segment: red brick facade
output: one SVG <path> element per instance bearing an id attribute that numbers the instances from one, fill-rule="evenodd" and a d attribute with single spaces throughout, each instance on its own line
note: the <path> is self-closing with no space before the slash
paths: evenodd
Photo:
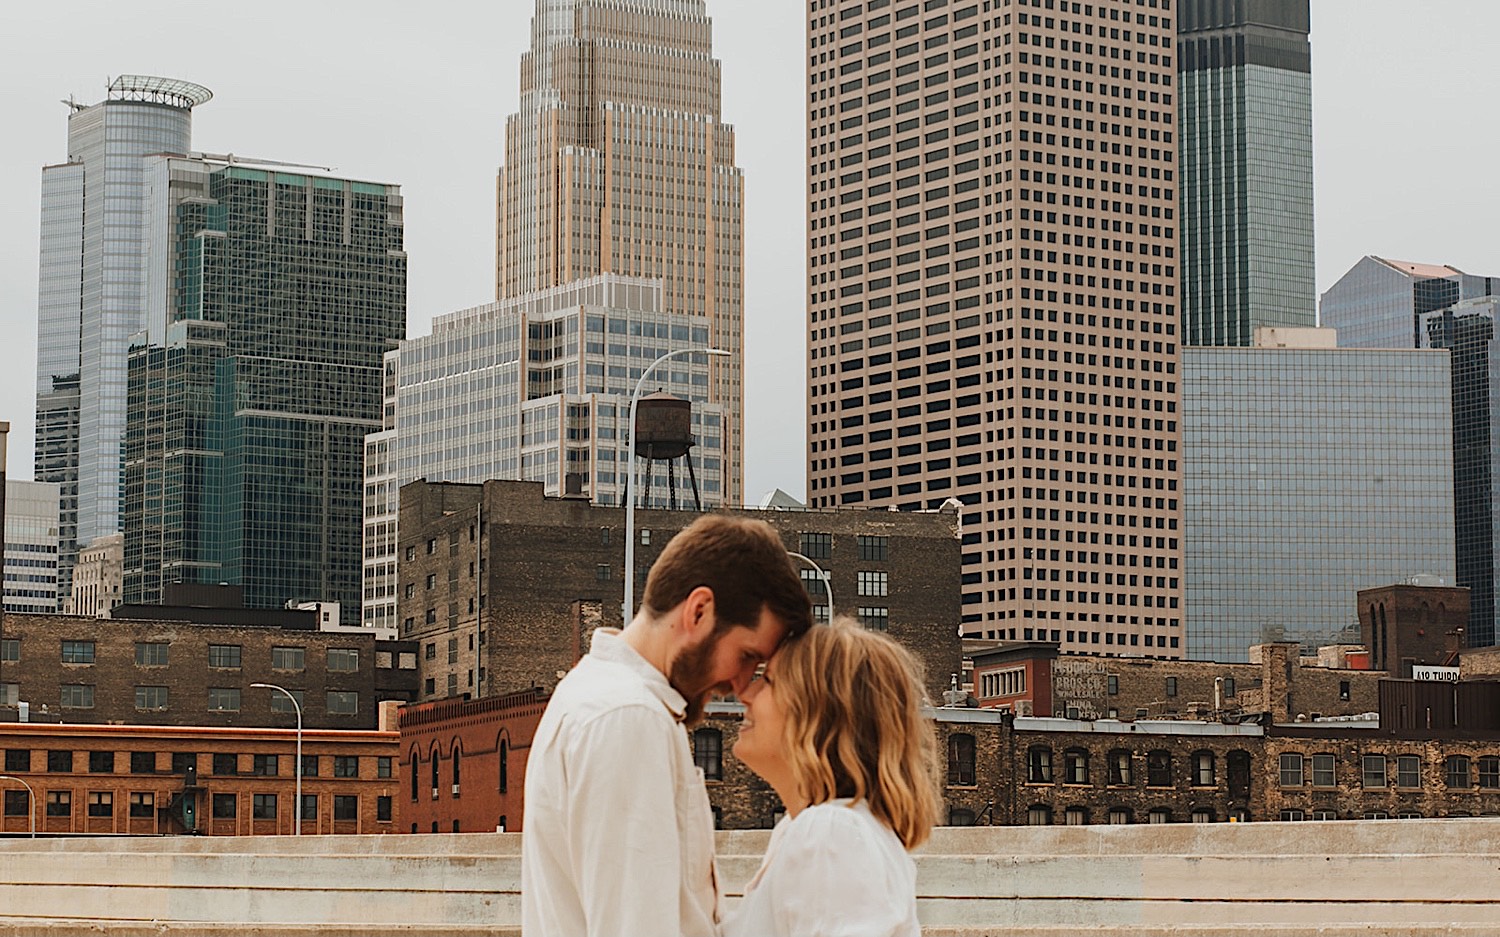
<path id="1" fill-rule="evenodd" d="M 0 831 L 24 834 L 30 827 L 28 811 L 35 811 L 36 831 L 49 833 L 255 835 L 291 834 L 294 829 L 296 730 L 108 725 L 0 724 L 0 746 L 5 752 L 0 774 L 17 777 L 29 785 L 37 801 L 29 804 L 25 787 L 14 781 L 1 781 Z M 303 834 L 389 833 L 399 831 L 401 773 L 397 732 L 308 729 L 303 731 Z"/>
<path id="2" fill-rule="evenodd" d="M 524 802 L 524 778 L 530 745 L 546 703 L 546 693 L 539 689 L 472 701 L 456 699 L 409 706 L 401 710 L 401 771 L 408 781 L 402 791 L 404 832 L 477 832 L 498 830 L 521 831 Z"/>

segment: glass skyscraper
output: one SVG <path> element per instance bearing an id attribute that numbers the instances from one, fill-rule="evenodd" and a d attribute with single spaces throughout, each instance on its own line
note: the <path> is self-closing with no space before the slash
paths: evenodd
<path id="1" fill-rule="evenodd" d="M 1496 321 L 1500 316 L 1500 296 L 1466 300 L 1422 316 L 1420 332 L 1424 347 L 1449 349 L 1452 373 L 1453 461 L 1458 583 L 1470 588 L 1470 618 L 1465 641 L 1471 647 L 1486 647 L 1496 644 L 1496 606 L 1497 574 L 1495 551 L 1500 525 L 1495 509 L 1495 469 L 1500 463 L 1500 409 L 1495 396 L 1500 389 L 1500 349 L 1497 345 Z"/>
<path id="2" fill-rule="evenodd" d="M 1428 313 L 1464 300 L 1500 293 L 1500 279 L 1467 274 L 1451 266 L 1409 262 L 1366 255 L 1320 298 L 1320 326 L 1337 330 L 1339 347 L 1362 348 L 1422 348 L 1421 319 Z"/>
<path id="3" fill-rule="evenodd" d="M 323 600 L 357 608 L 360 598 L 364 436 L 382 428 L 382 358 L 404 336 L 406 271 L 401 196 L 396 186 L 194 159 L 159 159 L 148 174 L 153 239 L 143 294 L 157 301 L 130 350 L 125 468 L 125 602 L 157 602 L 164 582 L 241 584 L 250 607 L 278 607 L 290 600 Z"/>
<path id="4" fill-rule="evenodd" d="M 660 311 L 672 317 L 699 317 L 709 345 L 732 353 L 708 364 L 708 400 L 723 406 L 725 450 L 723 502 L 742 504 L 743 178 L 735 163 L 735 131 L 721 119 L 721 67 L 712 52 L 712 26 L 704 0 L 536 0 L 531 47 L 521 61 L 521 107 L 507 122 L 505 164 L 498 177 L 497 299 L 507 300 L 606 273 L 662 280 Z"/>
<path id="5" fill-rule="evenodd" d="M 1340 347 L 1449 349 L 1452 359 L 1451 405 L 1453 428 L 1451 451 L 1455 513 L 1457 584 L 1471 589 L 1470 620 L 1465 641 L 1471 646 L 1489 646 L 1497 637 L 1496 581 L 1493 476 L 1500 463 L 1492 421 L 1500 414 L 1492 371 L 1494 356 L 1491 335 L 1494 306 L 1492 298 L 1500 294 L 1500 278 L 1468 274 L 1452 266 L 1411 262 L 1367 256 L 1350 269 L 1321 299 L 1320 314 L 1323 326 L 1337 329 Z"/>
<path id="6" fill-rule="evenodd" d="M 149 244 L 145 178 L 154 154 L 186 154 L 190 147 L 192 108 L 209 100 L 212 92 L 194 83 L 144 76 L 120 76 L 109 85 L 106 100 L 93 105 L 70 105 L 67 161 L 42 169 L 35 478 L 61 487 L 59 576 L 62 594 L 68 594 L 79 545 L 119 530 L 120 469 L 126 408 L 126 357 L 129 337 L 145 326 L 144 274 Z"/>
<path id="7" fill-rule="evenodd" d="M 62 606 L 62 597 L 58 590 L 59 522 L 60 486 L 50 483 L 7 479 L 3 539 L 4 611 L 8 613 L 31 614 L 56 614 Z"/>
<path id="8" fill-rule="evenodd" d="M 435 318 L 431 335 L 408 340 L 386 358 L 389 429 L 366 437 L 364 624 L 375 627 L 396 627 L 396 529 L 399 487 L 414 480 L 478 483 L 492 478 L 543 481 L 549 497 L 572 493 L 602 505 L 623 505 L 629 472 L 628 419 L 631 394 L 644 368 L 666 352 L 705 347 L 709 340 L 707 319 L 665 313 L 662 281 L 606 275 Z M 684 354 L 657 367 L 645 388 L 692 401 L 691 428 L 695 446 L 675 471 L 660 461 L 638 471 L 643 503 L 662 507 L 693 504 L 692 479 L 705 508 L 725 505 L 728 407 L 710 400 L 709 357 Z"/>
<path id="9" fill-rule="evenodd" d="M 1329 347 L 1184 348 L 1183 363 L 1187 657 L 1242 662 L 1251 644 L 1292 639 L 1309 648 L 1335 643 L 1359 643 L 1355 592 L 1430 574 L 1454 581 L 1455 551 L 1447 355 L 1422 350 L 1352 350 Z"/>
<path id="10" fill-rule="evenodd" d="M 1180 0 L 1178 20 L 1183 345 L 1251 345 L 1257 326 L 1313 326 L 1316 322 L 1313 213 L 1313 172 L 1309 0 Z"/>

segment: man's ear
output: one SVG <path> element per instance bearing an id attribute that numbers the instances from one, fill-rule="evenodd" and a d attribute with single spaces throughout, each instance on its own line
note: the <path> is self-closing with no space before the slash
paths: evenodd
<path id="1" fill-rule="evenodd" d="M 712 590 L 706 586 L 700 586 L 691 591 L 682 604 L 679 625 L 685 637 L 698 638 L 704 637 L 713 631 L 715 620 L 714 596 Z"/>

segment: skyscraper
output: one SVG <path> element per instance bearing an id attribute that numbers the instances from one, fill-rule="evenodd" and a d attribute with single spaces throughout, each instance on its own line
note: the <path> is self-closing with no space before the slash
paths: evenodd
<path id="1" fill-rule="evenodd" d="M 1249 646 L 1274 641 L 1299 641 L 1306 650 L 1333 643 L 1360 643 L 1356 592 L 1428 575 L 1452 581 L 1455 565 L 1447 358 L 1431 351 L 1341 349 L 1329 330 L 1261 330 L 1262 339 L 1291 339 L 1278 345 L 1185 348 L 1182 361 L 1187 646 L 1190 658 L 1244 662 Z"/>
<path id="2" fill-rule="evenodd" d="M 68 595 L 78 546 L 119 530 L 120 473 L 126 404 L 126 356 L 129 337 L 145 326 L 144 270 L 149 241 L 146 226 L 145 176 L 149 154 L 186 154 L 190 149 L 192 109 L 213 97 L 210 91 L 196 84 L 164 78 L 125 75 L 110 83 L 106 100 L 90 106 L 74 104 L 68 120 L 68 161 L 42 169 L 35 478 L 61 486 L 60 589 Z"/>
<path id="3" fill-rule="evenodd" d="M 125 461 L 125 602 L 157 602 L 167 582 L 241 585 L 249 607 L 279 607 L 292 599 L 332 601 L 353 609 L 360 603 L 364 436 L 382 427 L 382 357 L 404 336 L 406 272 L 399 187 L 211 160 L 159 158 L 146 173 L 153 247 L 144 291 L 151 314 L 130 347 Z"/>
<path id="4" fill-rule="evenodd" d="M 1176 22 L 1167 0 L 1072 3 L 871 0 L 860 4 L 809 3 L 809 501 L 815 507 L 850 505 L 932 509 L 952 498 L 963 506 L 963 631 L 986 638 L 1057 640 L 1068 651 L 1171 657 L 1182 656 L 1178 336 Z"/>
<path id="5" fill-rule="evenodd" d="M 505 165 L 498 177 L 497 298 L 504 300 L 604 273 L 662 280 L 662 312 L 706 318 L 708 344 L 732 353 L 709 363 L 708 400 L 725 407 L 724 503 L 742 503 L 743 181 L 734 159 L 734 131 L 721 121 L 720 64 L 712 56 L 712 26 L 703 0 L 537 0 L 530 51 L 522 57 L 520 110 L 508 119 Z"/>
<path id="6" fill-rule="evenodd" d="M 1320 297 L 1320 325 L 1337 330 L 1340 347 L 1369 348 L 1413 348 L 1422 346 L 1421 319 L 1427 313 L 1453 305 L 1461 300 L 1500 294 L 1500 279 L 1467 274 L 1455 267 L 1365 256 Z"/>
<path id="7" fill-rule="evenodd" d="M 55 614 L 62 608 L 62 597 L 58 591 L 59 521 L 60 488 L 58 484 L 7 479 L 3 538 L 4 612 L 25 614 Z"/>
<path id="8" fill-rule="evenodd" d="M 1312 326 L 1316 324 L 1314 251 L 1310 20 L 1309 0 L 1179 0 L 1178 17 L 1183 344 L 1250 346 L 1257 326 Z"/>
<path id="9" fill-rule="evenodd" d="M 1500 346 L 1495 324 L 1500 317 L 1500 296 L 1467 299 L 1423 315 L 1419 324 L 1423 347 L 1449 350 L 1452 374 L 1452 457 L 1455 535 L 1457 548 L 1457 583 L 1470 588 L 1470 614 L 1465 643 L 1474 648 L 1495 645 L 1497 632 L 1496 597 L 1500 582 L 1500 570 L 1496 564 L 1496 545 L 1500 538 L 1500 516 L 1496 512 L 1496 470 L 1500 465 L 1500 438 L 1495 421 L 1500 415 Z"/>
<path id="10" fill-rule="evenodd" d="M 1500 532 L 1495 529 L 1493 478 L 1500 465 L 1500 448 L 1495 447 L 1493 422 L 1500 409 L 1499 361 L 1493 341 L 1494 297 L 1500 296 L 1500 279 L 1468 274 L 1452 266 L 1410 262 L 1367 256 L 1350 269 L 1321 299 L 1320 314 L 1323 325 L 1338 329 L 1340 346 L 1360 348 L 1448 348 L 1451 360 L 1451 489 L 1453 493 L 1457 584 L 1471 589 L 1470 620 L 1466 639 L 1471 647 L 1493 644 L 1497 631 L 1495 542 Z"/>

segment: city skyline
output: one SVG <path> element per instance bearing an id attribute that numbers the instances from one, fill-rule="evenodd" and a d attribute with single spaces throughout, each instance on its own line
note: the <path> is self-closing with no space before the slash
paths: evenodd
<path id="1" fill-rule="evenodd" d="M 411 68 L 403 85 L 368 96 L 336 56 L 279 76 L 186 37 L 203 24 L 171 15 L 181 4 L 160 4 L 66 21 L 72 52 L 41 57 L 19 47 L 8 49 L 4 65 L 15 108 L 3 165 L 9 214 L 0 301 L 8 333 L 27 351 L 34 347 L 38 177 L 41 165 L 53 162 L 66 114 L 58 98 L 96 96 L 108 73 L 163 74 L 212 86 L 219 98 L 196 115 L 195 147 L 336 163 L 341 174 L 398 181 L 408 198 L 414 275 L 408 334 L 425 334 L 430 316 L 487 301 L 493 291 L 494 172 L 501 162 L 504 117 L 518 90 L 513 62 L 528 43 L 529 5 L 440 4 L 436 14 L 399 32 L 414 64 L 442 61 L 443 69 Z M 1500 12 L 1480 3 L 1446 3 L 1447 18 L 1399 5 L 1322 0 L 1313 6 L 1314 98 L 1320 292 L 1363 254 L 1373 253 L 1482 269 L 1493 268 L 1476 222 L 1492 195 L 1463 188 L 1479 176 L 1480 146 L 1453 147 L 1440 177 L 1422 170 L 1434 155 L 1430 140 L 1409 131 L 1418 104 L 1425 120 L 1454 126 L 1476 103 L 1451 89 L 1484 87 L 1495 65 L 1474 54 Z M 790 409 L 802 407 L 802 356 L 783 347 L 804 316 L 801 249 L 786 233 L 802 217 L 801 132 L 803 10 L 797 3 L 745 5 L 710 0 L 724 73 L 724 116 L 740 136 L 738 162 L 746 170 L 747 501 L 776 486 L 801 494 L 805 447 L 800 433 L 786 431 Z M 15 425 L 10 444 L 18 477 L 30 472 L 31 381 L 13 372 L 0 381 L 0 403 Z M 346 23 L 353 45 L 384 41 L 398 6 L 376 3 L 364 23 Z M 13 11 L 13 40 L 63 30 L 60 10 Z M 1440 47 L 1445 53 L 1421 60 L 1421 69 L 1389 66 L 1395 49 Z M 225 10 L 223 26 L 239 23 L 241 14 Z M 455 18 L 474 28 L 453 29 Z"/>

